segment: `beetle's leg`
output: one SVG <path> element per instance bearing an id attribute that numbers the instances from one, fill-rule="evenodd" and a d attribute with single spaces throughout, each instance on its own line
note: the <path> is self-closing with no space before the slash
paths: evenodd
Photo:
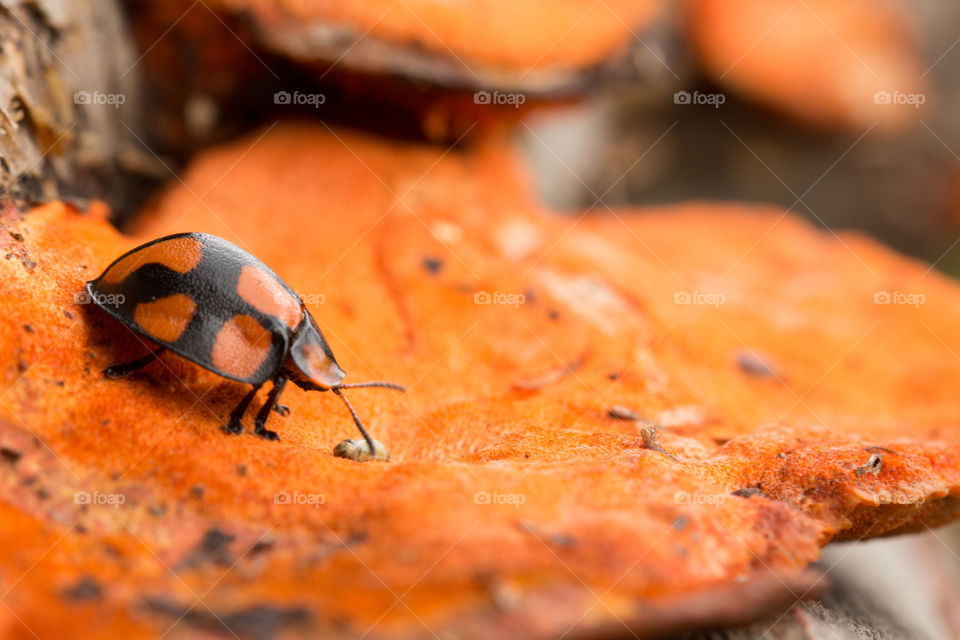
<path id="1" fill-rule="evenodd" d="M 113 378 L 121 377 L 144 367 L 149 364 L 159 356 L 165 349 L 161 346 L 146 356 L 131 362 L 111 366 L 104 369 L 103 373 L 106 377 Z"/>
<path id="2" fill-rule="evenodd" d="M 287 379 L 282 375 L 276 377 L 273 382 L 274 385 L 269 394 L 265 403 L 260 410 L 257 415 L 254 422 L 256 434 L 268 440 L 279 440 L 278 433 L 265 429 L 265 423 L 271 411 L 278 400 L 284 389 Z"/>
<path id="3" fill-rule="evenodd" d="M 273 406 L 273 410 L 279 414 L 284 417 L 288 416 L 290 413 L 290 408 L 286 405 L 282 405 L 278 403 Z"/>
<path id="4" fill-rule="evenodd" d="M 250 391 L 238 404 L 231 413 L 228 423 L 223 426 L 224 430 L 233 434 L 238 434 L 243 431 L 242 418 L 255 396 L 260 387 L 255 385 Z"/>

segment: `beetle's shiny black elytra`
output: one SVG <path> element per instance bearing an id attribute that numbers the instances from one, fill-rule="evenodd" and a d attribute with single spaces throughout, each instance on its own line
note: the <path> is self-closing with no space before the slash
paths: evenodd
<path id="1" fill-rule="evenodd" d="M 117 258 L 97 279 L 87 282 L 87 290 L 92 301 L 127 327 L 160 346 L 150 354 L 138 360 L 104 369 L 108 377 L 119 377 L 147 365 L 166 349 L 226 378 L 254 386 L 232 412 L 225 428 L 229 433 L 241 433 L 243 416 L 262 384 L 272 380 L 273 387 L 254 421 L 256 434 L 268 439 L 279 439 L 276 433 L 264 427 L 272 409 L 285 416 L 288 409 L 277 403 L 288 379 L 304 390 L 332 391 L 344 401 L 371 451 L 375 445 L 342 391 L 346 388 L 380 387 L 404 390 L 402 386 L 386 382 L 343 383 L 344 375 L 325 339 L 299 296 L 259 259 L 222 238 L 203 233 L 183 233 L 163 237 L 140 246 Z"/>

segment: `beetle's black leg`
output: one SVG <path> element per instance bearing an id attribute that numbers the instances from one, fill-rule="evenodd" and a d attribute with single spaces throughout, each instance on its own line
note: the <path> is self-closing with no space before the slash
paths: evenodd
<path id="1" fill-rule="evenodd" d="M 227 424 L 223 425 L 223 429 L 229 433 L 234 434 L 239 434 L 243 431 L 242 418 L 255 396 L 260 387 L 255 385 L 252 390 L 242 399 L 231 413 Z"/>
<path id="2" fill-rule="evenodd" d="M 103 374 L 109 378 L 115 378 L 124 376 L 132 372 L 142 368 L 149 364 L 159 356 L 165 349 L 161 346 L 146 356 L 134 361 L 108 367 L 103 370 Z"/>
<path id="3" fill-rule="evenodd" d="M 279 440 L 278 433 L 265 429 L 265 423 L 275 405 L 283 391 L 287 380 L 284 376 L 278 376 L 273 380 L 274 385 L 269 394 L 265 403 L 258 413 L 254 422 L 256 434 L 268 440 Z"/>
<path id="4" fill-rule="evenodd" d="M 290 408 L 286 405 L 282 405 L 278 403 L 274 405 L 273 410 L 279 414 L 284 417 L 288 416 L 290 413 Z"/>

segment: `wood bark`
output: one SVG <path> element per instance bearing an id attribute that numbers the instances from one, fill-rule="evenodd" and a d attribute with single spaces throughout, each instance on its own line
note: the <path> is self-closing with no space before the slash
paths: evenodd
<path id="1" fill-rule="evenodd" d="M 139 173 L 153 169 L 152 157 L 137 143 L 141 133 L 137 59 L 119 5 L 112 0 L 0 0 L 0 192 L 19 206 L 54 199 L 105 199 L 115 210 L 129 207 L 138 182 L 116 179 L 129 170 Z"/>

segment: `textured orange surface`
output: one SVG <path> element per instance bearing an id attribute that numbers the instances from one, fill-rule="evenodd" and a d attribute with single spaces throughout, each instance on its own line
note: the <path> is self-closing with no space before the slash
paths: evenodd
<path id="1" fill-rule="evenodd" d="M 858 235 L 821 233 L 776 209 L 694 204 L 584 218 L 563 217 L 540 209 L 508 144 L 492 141 L 471 151 L 396 144 L 316 125 L 282 124 L 202 155 L 141 217 L 129 238 L 111 229 L 100 206 L 83 213 L 57 203 L 3 217 L 0 431 L 0 634 L 9 637 L 152 637 L 200 637 L 212 631 L 244 637 L 421 637 L 455 631 L 459 637 L 616 637 L 746 620 L 783 608 L 817 585 L 807 566 L 825 542 L 918 529 L 954 518 L 960 470 L 956 400 L 960 384 L 960 291 L 955 283 Z M 282 397 L 292 414 L 269 418 L 281 442 L 224 434 L 219 427 L 246 389 L 169 354 L 126 380 L 104 380 L 101 368 L 146 353 L 138 339 L 77 295 L 115 257 L 147 239 L 182 230 L 219 234 L 260 257 L 303 297 L 352 382 L 376 377 L 406 384 L 408 394 L 356 389 L 349 395 L 393 461 L 356 463 L 331 456 L 337 442 L 358 435 L 337 397 L 291 389 Z"/>
<path id="2" fill-rule="evenodd" d="M 905 10 L 890 0 L 804 0 L 691 0 L 683 4 L 689 38 L 702 66 L 714 81 L 815 125 L 865 127 L 879 123 L 892 128 L 915 120 L 932 98 L 923 80 L 927 70 L 921 60 Z"/>

